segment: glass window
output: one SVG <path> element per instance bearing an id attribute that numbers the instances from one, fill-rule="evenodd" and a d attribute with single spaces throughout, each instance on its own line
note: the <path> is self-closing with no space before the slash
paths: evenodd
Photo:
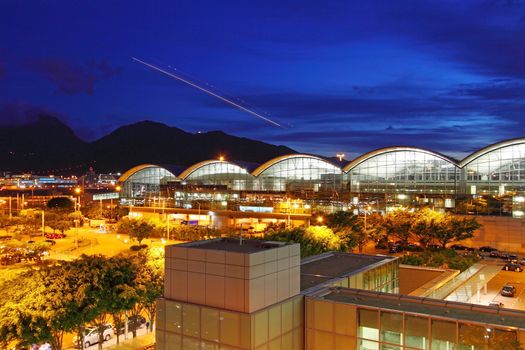
<path id="1" fill-rule="evenodd" d="M 488 340 L 489 350 L 500 350 L 507 349 L 516 350 L 521 349 L 518 342 L 517 335 L 516 331 L 510 330 L 495 329 L 491 328 L 487 328 L 487 332 Z"/>
<path id="2" fill-rule="evenodd" d="M 405 345 L 412 348 L 419 349 L 429 349 L 429 342 L 428 333 L 429 329 L 428 318 L 420 317 L 416 316 L 406 315 L 405 318 Z"/>
<path id="3" fill-rule="evenodd" d="M 384 312 L 382 310 L 380 318 L 381 333 L 380 331 L 381 338 L 381 342 L 385 342 L 395 344 L 402 344 L 403 320 L 403 314 L 400 313 Z"/>
<path id="4" fill-rule="evenodd" d="M 176 303 L 170 301 L 166 301 L 166 330 L 177 333 L 181 333 L 182 321 L 182 304 Z"/>
<path id="5" fill-rule="evenodd" d="M 456 323 L 454 322 L 435 320 L 431 320 L 431 346 L 432 350 L 456 350 Z"/>
<path id="6" fill-rule="evenodd" d="M 379 343 L 374 341 L 363 339 L 359 339 L 358 342 L 358 350 L 379 350 Z"/>
<path id="7" fill-rule="evenodd" d="M 254 326 L 251 327 L 254 332 L 255 346 L 260 346 L 268 341 L 268 314 L 267 310 L 264 310 L 255 314 L 254 319 Z"/>
<path id="8" fill-rule="evenodd" d="M 281 309 L 280 305 L 277 306 L 272 308 L 268 310 L 269 316 L 269 339 L 273 339 L 277 337 L 281 334 Z"/>
<path id="9" fill-rule="evenodd" d="M 220 335 L 221 343 L 223 343 L 235 346 L 240 346 L 240 315 L 235 313 L 225 312 L 221 312 L 220 323 Z"/>
<path id="10" fill-rule="evenodd" d="M 219 313 L 217 310 L 205 308 L 201 308 L 201 337 L 204 339 L 214 341 L 219 341 Z"/>
<path id="11" fill-rule="evenodd" d="M 183 334 L 197 337 L 200 336 L 200 312 L 199 307 L 192 305 L 184 304 L 182 312 L 183 328 Z"/>
<path id="12" fill-rule="evenodd" d="M 378 317 L 378 310 L 358 309 L 358 316 L 359 320 L 358 335 L 360 338 L 364 338 L 377 341 L 379 340 Z"/>
<path id="13" fill-rule="evenodd" d="M 482 326 L 460 323 L 459 326 L 459 350 L 484 350 L 486 341 L 486 328 Z"/>

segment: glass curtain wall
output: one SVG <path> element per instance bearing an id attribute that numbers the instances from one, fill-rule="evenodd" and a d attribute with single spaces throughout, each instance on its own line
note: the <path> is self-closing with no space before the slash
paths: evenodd
<path id="1" fill-rule="evenodd" d="M 224 185 L 230 190 L 240 191 L 251 190 L 253 187 L 253 176 L 244 169 L 235 164 L 224 162 L 212 162 L 204 165 L 189 174 L 184 180 L 190 184 L 205 185 Z"/>
<path id="2" fill-rule="evenodd" d="M 286 158 L 276 163 L 271 165 L 260 173 L 258 177 L 258 190 L 263 191 L 294 192 L 333 193 L 339 191 L 341 185 L 342 175 L 342 170 L 338 167 L 324 160 L 314 157 L 303 156 L 305 157 L 296 157 Z"/>
<path id="3" fill-rule="evenodd" d="M 525 193 L 525 144 L 517 144 L 496 149 L 482 155 L 470 162 L 463 167 L 466 181 L 466 193 L 473 195 L 512 195 L 518 193 L 522 194 Z"/>
<path id="4" fill-rule="evenodd" d="M 484 324 L 475 324 L 437 319 L 420 315 L 414 315 L 382 310 L 375 310 L 358 308 L 358 350 L 390 350 L 413 349 L 424 350 L 428 349 L 437 350 L 499 350 L 503 349 L 518 350 L 517 334 L 516 330 L 495 328 Z"/>
<path id="5" fill-rule="evenodd" d="M 153 196 L 158 196 L 160 192 L 160 184 L 165 183 L 169 180 L 175 180 L 176 178 L 171 172 L 161 167 L 147 167 L 136 172 L 129 177 L 122 185 L 122 196 L 129 198 L 145 198 Z"/>
<path id="6" fill-rule="evenodd" d="M 352 193 L 372 193 L 376 192 L 414 194 L 424 193 L 429 194 L 454 194 L 460 171 L 454 163 L 429 153 L 418 151 L 392 151 L 374 156 L 360 163 L 349 172 Z"/>

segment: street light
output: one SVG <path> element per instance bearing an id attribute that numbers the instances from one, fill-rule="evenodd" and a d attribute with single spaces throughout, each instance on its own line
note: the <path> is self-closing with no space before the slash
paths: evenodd
<path id="1" fill-rule="evenodd" d="M 77 206 L 76 210 L 79 211 L 80 211 L 80 205 L 81 207 L 80 200 L 80 195 L 82 191 L 81 188 L 77 187 L 74 191 L 77 196 Z"/>

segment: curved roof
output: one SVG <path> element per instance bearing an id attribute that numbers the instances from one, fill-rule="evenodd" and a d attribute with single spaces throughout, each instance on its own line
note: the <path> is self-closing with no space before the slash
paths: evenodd
<path id="1" fill-rule="evenodd" d="M 252 175 L 256 176 L 260 176 L 259 175 L 270 167 L 280 162 L 284 161 L 288 159 L 299 158 L 310 158 L 318 160 L 320 160 L 333 166 L 340 169 L 340 167 L 325 159 L 321 157 L 308 154 L 288 154 L 290 155 L 285 155 L 274 158 L 264 163 L 257 168 L 252 172 Z"/>
<path id="2" fill-rule="evenodd" d="M 362 155 L 356 158 L 346 165 L 342 170 L 346 173 L 348 172 L 360 164 L 373 157 L 383 154 L 401 151 L 412 151 L 429 154 L 436 157 L 440 158 L 456 166 L 458 166 L 457 160 L 439 153 L 429 150 L 421 148 L 416 147 L 404 146 L 393 146 L 377 149 Z"/>
<path id="3" fill-rule="evenodd" d="M 141 164 L 131 168 L 121 175 L 117 181 L 121 183 L 124 182 L 130 177 L 136 173 L 142 170 L 149 168 L 162 168 L 169 172 L 175 177 L 176 177 L 172 170 L 166 168 L 166 167 L 158 165 L 152 164 Z"/>
<path id="4" fill-rule="evenodd" d="M 488 153 L 498 149 L 519 144 L 525 144 L 525 138 L 516 138 L 514 139 L 506 140 L 496 143 L 492 144 L 481 149 L 471 154 L 463 159 L 459 164 L 460 168 L 465 166 L 474 160 Z"/>
<path id="5" fill-rule="evenodd" d="M 246 170 L 239 165 L 228 161 L 214 160 L 206 160 L 195 164 L 187 168 L 179 174 L 179 178 L 183 180 L 185 179 L 194 172 L 199 169 L 203 167 L 208 165 L 217 163 L 228 164 L 235 166 L 241 169 Z M 245 173 L 249 174 L 247 171 Z"/>

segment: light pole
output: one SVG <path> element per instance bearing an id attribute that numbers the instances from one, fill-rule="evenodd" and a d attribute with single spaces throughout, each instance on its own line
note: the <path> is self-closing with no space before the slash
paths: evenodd
<path id="1" fill-rule="evenodd" d="M 77 196 L 77 204 L 76 202 L 77 206 L 76 211 L 80 211 L 81 204 L 80 201 L 80 195 L 82 191 L 81 188 L 77 187 L 74 191 Z"/>
<path id="2" fill-rule="evenodd" d="M 368 210 L 371 210 L 371 208 L 368 204 L 365 208 L 364 213 L 364 229 L 366 233 L 367 230 L 367 214 Z"/>

